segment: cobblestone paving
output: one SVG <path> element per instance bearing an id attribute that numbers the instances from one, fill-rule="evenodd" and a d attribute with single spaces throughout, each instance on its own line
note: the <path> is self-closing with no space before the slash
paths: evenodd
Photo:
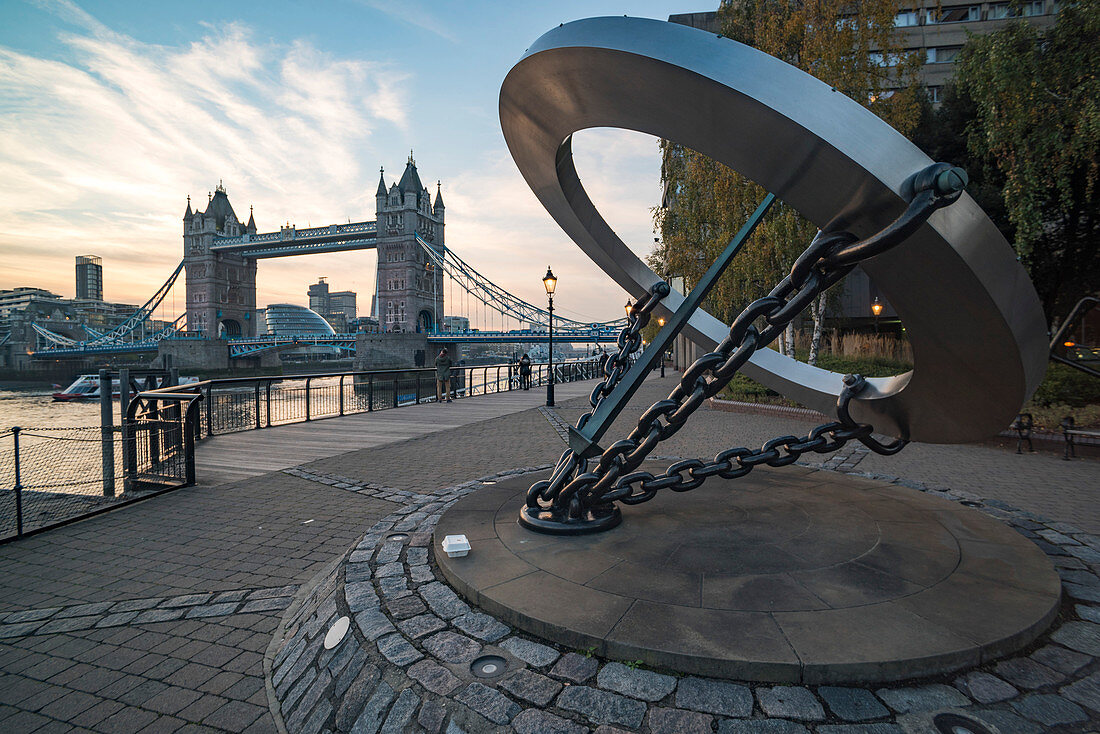
<path id="1" fill-rule="evenodd" d="M 461 599 L 433 570 L 431 531 L 442 512 L 453 502 L 500 476 L 490 476 L 410 498 L 410 502 L 372 527 L 338 569 L 316 587 L 289 616 L 270 668 L 280 712 L 290 732 L 508 732 L 714 732 L 815 732 L 836 734 L 930 732 L 934 714 L 952 711 L 1007 732 L 1088 732 L 1100 725 L 1100 661 L 1100 538 L 1065 523 L 1040 520 L 1036 515 L 971 493 L 927 488 L 910 481 L 898 482 L 975 507 L 1004 521 L 1045 549 L 1063 576 L 1067 603 L 1055 631 L 1018 655 L 949 678 L 886 686 L 793 686 L 724 681 L 643 669 L 628 661 L 604 661 L 521 634 Z M 342 617 L 349 618 L 351 631 L 328 650 L 324 642 L 327 632 Z M 354 479 L 313 471 L 309 478 L 362 492 Z M 471 668 L 486 656 L 496 656 L 501 674 L 479 678 Z"/>
<path id="2" fill-rule="evenodd" d="M 5 570 L 0 585 L 0 611 L 181 595 L 200 591 L 217 592 L 274 587 L 303 582 L 362 535 L 363 517 L 390 511 L 390 506 L 277 473 L 224 486 L 187 488 L 78 523 L 0 546 L 0 566 Z"/>
<path id="3" fill-rule="evenodd" d="M 345 454 L 232 485 L 184 490 L 0 548 L 0 652 L 0 732 L 277 731 L 265 690 L 265 676 L 290 731 L 571 732 L 828 732 L 842 734 L 931 730 L 930 712 L 946 706 L 979 715 L 1004 732 L 1079 732 L 1100 730 L 1100 560 L 1097 461 L 1068 462 L 977 447 L 911 446 L 895 458 L 861 454 L 859 449 L 816 458 L 826 466 L 922 488 L 973 505 L 1011 524 L 1047 552 L 1063 577 L 1067 599 L 1056 630 L 1016 656 L 947 679 L 884 687 L 762 686 L 641 670 L 624 661 L 603 661 L 519 635 L 456 596 L 433 572 L 430 531 L 445 506 L 503 467 L 543 467 L 561 452 L 564 427 L 584 409 L 584 399 L 562 401 L 555 412 L 531 410 L 441 433 Z M 775 435 L 806 432 L 808 423 L 789 418 L 702 410 L 659 450 L 667 457 L 709 455 L 734 444 L 757 446 Z M 649 380 L 608 434 L 624 435 L 643 408 L 675 385 L 671 377 Z M 509 666 L 503 677 L 473 679 L 470 657 L 497 653 Z M 351 631 L 330 651 L 323 645 L 332 620 L 352 617 Z M 317 575 L 350 547 L 355 547 L 333 575 Z M 273 633 L 291 639 L 297 644 L 269 647 Z M 296 605 L 284 610 L 289 594 L 301 584 Z M 179 618 L 153 621 L 152 612 Z"/>
<path id="4" fill-rule="evenodd" d="M 1 547 L 0 610 L 0 732 L 7 734 L 81 732 L 276 732 L 264 681 L 263 655 L 295 591 L 362 536 L 363 529 L 400 505 L 279 474 L 217 488 L 189 488 Z"/>

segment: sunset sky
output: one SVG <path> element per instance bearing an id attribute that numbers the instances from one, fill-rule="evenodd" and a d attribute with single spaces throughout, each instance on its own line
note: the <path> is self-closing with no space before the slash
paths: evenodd
<path id="1" fill-rule="evenodd" d="M 446 243 L 473 267 L 522 298 L 538 303 L 545 299 L 540 279 L 549 263 L 560 278 L 555 304 L 564 315 L 595 321 L 620 317 L 625 296 L 555 225 L 522 180 L 505 146 L 496 113 L 500 83 L 533 40 L 560 23 L 597 15 L 666 16 L 702 8 L 654 2 L 438 2 L 370 0 L 298 3 L 0 2 L 0 288 L 35 286 L 74 296 L 73 257 L 90 253 L 103 257 L 106 300 L 141 303 L 164 281 L 182 257 L 182 222 L 187 196 L 202 207 L 220 179 L 242 220 L 252 205 L 260 232 L 291 221 L 300 227 L 372 219 L 379 167 L 385 166 L 387 183 L 400 174 L 412 148 L 424 184 L 441 180 L 447 209 Z M 651 208 L 659 201 L 659 160 L 655 138 L 633 133 L 595 129 L 574 136 L 578 172 L 609 222 L 639 255 L 653 248 Z M 306 304 L 306 287 L 324 275 L 334 289 L 359 291 L 361 316 L 367 313 L 374 286 L 375 252 L 366 251 L 259 261 L 258 306 L 279 302 Z"/>

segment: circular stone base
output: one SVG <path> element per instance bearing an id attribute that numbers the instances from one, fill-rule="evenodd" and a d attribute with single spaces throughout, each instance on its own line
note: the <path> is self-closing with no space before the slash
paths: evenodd
<path id="1" fill-rule="evenodd" d="M 445 535 L 465 533 L 473 547 L 467 557 L 450 558 L 437 549 L 438 566 L 459 593 L 504 621 L 537 636 L 614 659 L 631 660 L 688 673 L 760 681 L 823 683 L 896 680 L 949 672 L 1007 654 L 1031 642 L 1055 619 L 1060 596 L 1061 581 L 1043 552 L 1012 529 L 968 507 L 895 485 L 794 466 L 780 469 L 760 468 L 738 481 L 712 478 L 700 488 L 686 493 L 660 492 L 650 503 L 622 507 L 623 523 L 610 531 L 586 536 L 550 536 L 522 528 L 517 521 L 527 487 L 543 475 L 530 474 L 487 486 L 455 503 L 436 527 L 436 545 Z M 644 468 L 657 474 L 664 466 L 652 463 Z"/>

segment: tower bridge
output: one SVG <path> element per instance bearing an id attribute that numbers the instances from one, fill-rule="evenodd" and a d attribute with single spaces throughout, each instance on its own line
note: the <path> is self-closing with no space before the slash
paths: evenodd
<path id="1" fill-rule="evenodd" d="M 288 222 L 276 231 L 259 232 L 251 207 L 247 222 L 240 221 L 221 182 L 209 196 L 205 210 L 193 209 L 190 196 L 183 216 L 183 260 L 160 289 L 126 321 L 107 333 L 86 327 L 64 334 L 37 327 L 37 358 L 79 358 L 131 352 L 200 349 L 204 341 L 225 339 L 221 360 L 248 358 L 308 344 L 333 346 L 348 355 L 357 353 L 356 334 L 330 336 L 258 335 L 255 318 L 257 261 L 262 259 L 358 250 L 377 250 L 375 315 L 384 339 L 392 332 L 396 341 L 415 333 L 423 336 L 421 349 L 429 344 L 532 343 L 547 342 L 548 311 L 518 298 L 477 271 L 444 244 L 445 209 L 439 181 L 434 198 L 423 184 L 411 152 L 401 177 L 388 185 L 382 169 L 375 195 L 375 219 L 300 229 Z M 499 318 L 499 327 L 442 332 L 445 285 L 457 286 L 459 296 Z M 555 336 L 564 342 L 614 343 L 626 319 L 590 323 L 559 317 L 554 318 Z M 186 292 L 184 312 L 153 318 L 182 272 Z M 520 325 L 519 329 L 504 329 L 505 318 Z"/>
<path id="2" fill-rule="evenodd" d="M 375 248 L 378 252 L 376 316 L 385 330 L 434 332 L 443 312 L 443 273 L 427 266 L 430 259 L 423 246 L 441 253 L 444 249 L 445 207 L 438 182 L 434 201 L 422 183 L 411 153 L 401 178 L 387 188 L 383 169 L 376 190 L 376 220 L 298 229 L 289 223 L 275 232 L 259 233 L 251 210 L 247 224 L 240 223 L 223 186 L 219 183 L 204 212 L 192 211 L 189 199 L 184 216 L 184 264 L 187 275 L 187 330 L 233 337 L 255 337 L 256 333 L 252 315 L 256 309 L 256 260 L 260 259 Z"/>

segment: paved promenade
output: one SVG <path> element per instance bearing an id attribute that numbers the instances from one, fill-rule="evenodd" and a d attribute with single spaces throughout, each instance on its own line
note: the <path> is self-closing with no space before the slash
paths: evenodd
<path id="1" fill-rule="evenodd" d="M 331 575 L 348 550 L 362 545 L 376 523 L 395 527 L 394 517 L 414 518 L 404 569 L 425 579 L 427 535 L 416 532 L 445 501 L 475 490 L 474 480 L 506 469 L 546 466 L 564 449 L 559 430 L 583 411 L 591 382 L 558 386 L 558 411 L 536 409 L 545 399 L 543 390 L 490 396 L 217 437 L 199 446 L 199 485 L 0 547 L 0 730 L 14 732 L 134 732 L 279 731 L 269 703 L 279 700 L 282 716 L 296 732 L 321 719 L 321 699 L 338 683 L 335 674 L 306 710 L 299 709 L 312 693 L 276 663 L 272 640 L 292 603 L 298 609 L 308 601 L 311 581 Z M 1100 462 L 1015 454 L 991 448 L 915 446 L 892 458 L 852 451 L 815 458 L 828 468 L 900 479 L 906 483 L 1020 509 L 1048 519 L 1033 538 L 1056 558 L 1074 599 L 1065 605 L 1062 645 L 1046 640 L 1021 663 L 908 689 L 781 690 L 737 685 L 737 705 L 721 715 L 693 705 L 689 690 L 646 702 L 623 688 L 637 671 L 608 662 L 595 680 L 597 661 L 571 653 L 540 665 L 540 646 L 515 634 L 504 641 L 530 658 L 527 683 L 582 688 L 603 704 L 613 694 L 644 709 L 634 725 L 596 721 L 582 694 L 569 718 L 534 715 L 525 694 L 469 685 L 436 696 L 428 679 L 415 684 L 399 667 L 380 659 L 372 689 L 362 691 L 356 712 L 329 720 L 349 731 L 589 731 L 662 731 L 902 733 L 932 699 L 961 708 L 1002 699 L 1001 731 L 1095 731 L 1100 724 L 1100 611 L 1100 582 L 1094 574 L 1100 566 Z M 685 428 L 656 451 L 662 456 L 705 456 L 732 445 L 756 446 L 775 435 L 806 432 L 812 423 L 701 409 Z M 642 409 L 674 386 L 673 375 L 649 380 L 609 435 L 625 434 Z M 372 662 L 347 655 L 340 664 L 366 670 Z M 512 714 L 499 720 L 485 716 L 497 704 Z M 583 686 L 570 676 L 592 666 Z M 1050 525 L 1086 532 L 1060 536 Z M 296 689 L 295 707 L 281 708 Z M 858 718 L 861 704 L 875 715 Z M 366 716 L 371 699 L 379 711 Z"/>

